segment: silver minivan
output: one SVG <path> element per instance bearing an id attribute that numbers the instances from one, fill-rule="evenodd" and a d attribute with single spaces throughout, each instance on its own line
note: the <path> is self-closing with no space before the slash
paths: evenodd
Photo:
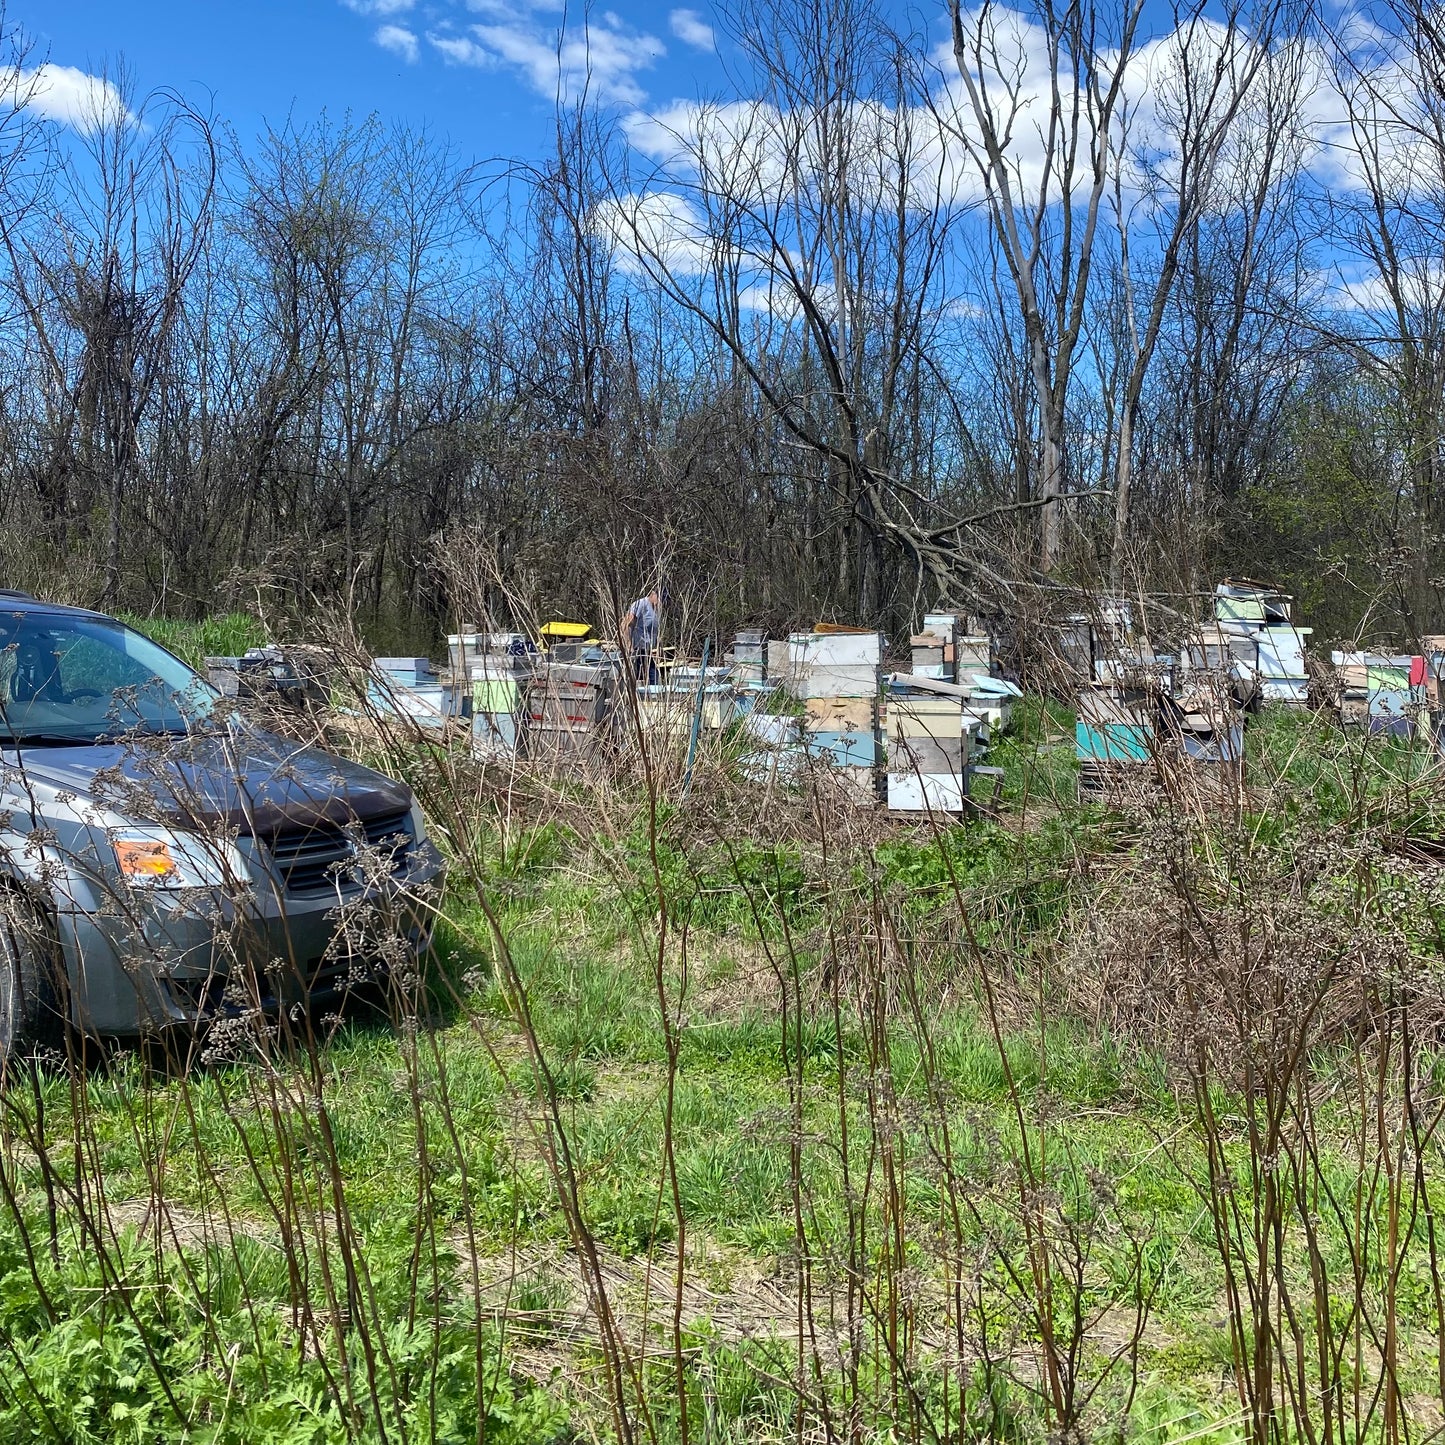
<path id="1" fill-rule="evenodd" d="M 22 593 L 0 592 L 0 970 L 0 1060 L 67 1023 L 85 1035 L 135 1036 L 176 1027 L 191 1029 L 249 1013 L 265 1017 L 328 1005 L 345 993 L 364 962 L 381 963 L 425 947 L 442 865 L 410 788 L 383 774 L 253 726 L 183 662 L 138 632 L 103 614 L 41 602 Z"/>

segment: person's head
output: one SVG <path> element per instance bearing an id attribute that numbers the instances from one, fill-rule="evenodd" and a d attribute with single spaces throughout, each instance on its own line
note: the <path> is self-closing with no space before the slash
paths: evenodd
<path id="1" fill-rule="evenodd" d="M 653 588 L 647 595 L 647 599 L 654 610 L 660 608 L 662 597 L 660 588 Z"/>

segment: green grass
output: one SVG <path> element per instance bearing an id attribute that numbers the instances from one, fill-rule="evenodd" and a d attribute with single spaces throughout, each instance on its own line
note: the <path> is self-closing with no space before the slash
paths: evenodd
<path id="1" fill-rule="evenodd" d="M 143 633 L 198 670 L 203 670 L 206 656 L 240 656 L 250 648 L 264 645 L 268 640 L 259 619 L 244 613 L 234 613 L 193 622 L 159 617 L 143 617 L 123 613 L 120 619 Z"/>
<path id="2" fill-rule="evenodd" d="M 1029 696 L 1016 700 L 1008 733 L 991 744 L 983 761 L 987 765 L 1004 769 L 1002 795 L 1006 802 L 1017 806 L 1026 802 L 1035 807 L 1072 807 L 1077 794 L 1077 770 L 1074 740 L 1074 712 L 1056 701 Z"/>

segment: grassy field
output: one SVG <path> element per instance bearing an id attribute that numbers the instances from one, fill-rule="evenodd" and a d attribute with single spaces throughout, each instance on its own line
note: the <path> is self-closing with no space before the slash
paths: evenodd
<path id="1" fill-rule="evenodd" d="M 1169 787 L 1110 813 L 1072 802 L 1072 717 L 1032 703 L 994 759 L 1007 769 L 1001 816 L 945 830 L 863 817 L 809 791 L 759 800 L 715 757 L 684 808 L 673 789 L 611 780 L 594 791 L 493 776 L 428 749 L 392 753 L 422 793 L 454 862 L 426 978 L 323 1028 L 225 1040 L 184 1075 L 146 1051 L 116 1050 L 81 1074 L 53 1066 L 10 1078 L 5 1098 L 0 1258 L 0 1418 L 15 1438 L 87 1441 L 1044 1440 L 1420 1439 L 1441 1426 L 1441 1273 L 1437 1261 L 1441 881 L 1429 850 L 1445 833 L 1441 790 L 1423 754 L 1351 738 L 1312 716 L 1268 715 L 1250 729 L 1250 794 L 1229 811 Z M 182 656 L 237 648 L 248 631 L 230 620 L 205 636 L 153 629 Z"/>

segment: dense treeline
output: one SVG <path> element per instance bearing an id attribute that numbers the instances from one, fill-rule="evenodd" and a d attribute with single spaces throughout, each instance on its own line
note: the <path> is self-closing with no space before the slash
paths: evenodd
<path id="1" fill-rule="evenodd" d="M 1394 0 L 1334 25 L 1279 1 L 1177 8 L 1148 36 L 1136 0 L 952 12 L 950 47 L 895 30 L 869 0 L 744 0 L 727 15 L 737 95 L 649 116 L 618 114 L 581 96 L 559 108 L 552 153 L 504 167 L 478 165 L 437 136 L 362 118 L 299 120 L 244 138 L 169 91 L 142 96 L 126 74 L 110 75 L 87 122 L 59 130 L 28 103 L 40 72 L 10 30 L 0 131 L 0 350 L 0 537 L 7 581 L 116 606 L 194 615 L 237 602 L 348 599 L 379 632 L 426 634 L 449 610 L 439 547 L 483 552 L 506 585 L 560 608 L 589 605 L 599 575 L 630 588 L 658 568 L 725 620 L 826 613 L 902 626 L 922 602 L 996 600 L 1022 582 L 1104 583 L 1188 592 L 1222 571 L 1274 576 L 1298 591 L 1317 629 L 1411 634 L 1445 625 L 1439 531 L 1445 508 L 1445 28 L 1424 0 Z"/>

